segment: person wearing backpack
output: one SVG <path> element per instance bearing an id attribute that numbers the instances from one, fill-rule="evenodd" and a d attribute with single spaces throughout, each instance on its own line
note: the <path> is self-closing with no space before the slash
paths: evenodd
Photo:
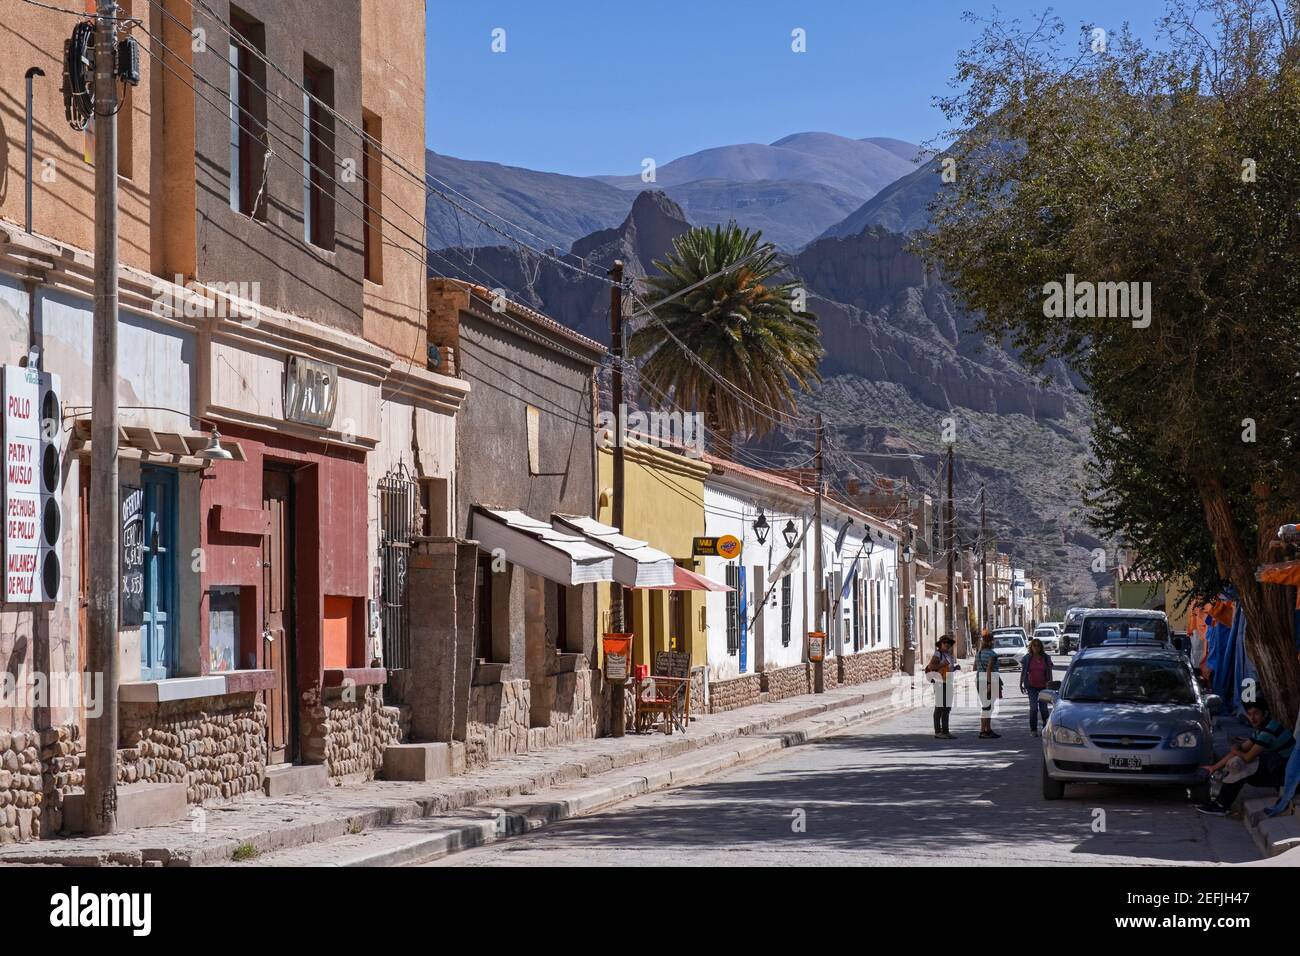
<path id="1" fill-rule="evenodd" d="M 1040 694 L 1053 679 L 1053 663 L 1051 657 L 1046 654 L 1042 642 L 1035 637 L 1029 644 L 1029 652 L 1023 659 L 1021 665 L 1020 690 L 1029 697 L 1029 719 L 1031 736 L 1040 737 L 1038 726 L 1040 712 L 1044 725 L 1047 720 L 1045 702 L 1040 702 Z"/>

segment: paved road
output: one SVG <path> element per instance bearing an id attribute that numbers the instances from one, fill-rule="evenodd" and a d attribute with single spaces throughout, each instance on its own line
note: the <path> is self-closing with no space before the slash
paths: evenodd
<path id="1" fill-rule="evenodd" d="M 973 710 L 954 711 L 952 742 L 933 739 L 928 709 L 917 709 L 785 751 L 780 755 L 721 774 L 706 783 L 638 798 L 600 813 L 429 864 L 443 866 L 557 865 L 771 865 L 998 864 L 1133 865 L 1245 862 L 1259 857 L 1241 821 L 1206 818 L 1193 811 L 1182 790 L 1070 786 L 1062 802 L 1041 799 L 1039 740 L 1029 737 L 1027 701 L 1010 681 L 995 724 L 1001 740 L 978 740 L 978 716 Z"/>

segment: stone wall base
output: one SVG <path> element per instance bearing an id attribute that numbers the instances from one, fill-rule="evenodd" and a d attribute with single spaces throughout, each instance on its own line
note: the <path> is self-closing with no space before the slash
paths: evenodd
<path id="1" fill-rule="evenodd" d="M 324 763 L 331 781 L 337 784 L 373 780 L 382 767 L 384 750 L 388 745 L 402 742 L 401 717 L 399 708 L 385 706 L 381 687 L 349 685 L 324 689 L 318 704 L 304 708 L 304 757 L 311 762 Z"/>
<path id="2" fill-rule="evenodd" d="M 261 793 L 267 758 L 267 716 L 265 706 L 256 700 L 256 692 L 155 703 L 121 702 L 119 713 L 118 782 L 124 784 L 139 782 L 187 784 L 187 802 L 197 804 Z"/>
<path id="3" fill-rule="evenodd" d="M 763 691 L 761 674 L 755 673 L 709 683 L 709 712 L 716 713 L 727 711 L 761 702 Z"/>
<path id="4" fill-rule="evenodd" d="M 502 755 L 519 754 L 595 737 L 599 727 L 608 723 L 607 704 L 597 700 L 595 688 L 603 686 L 603 681 L 586 668 L 550 674 L 546 679 L 554 682 L 547 724 L 534 726 L 530 723 L 532 688 L 530 680 L 516 679 L 471 686 L 466 739 L 466 766 L 470 768 L 481 766 Z"/>
<path id="5" fill-rule="evenodd" d="M 838 680 L 840 684 L 851 685 L 886 679 L 899 670 L 899 654 L 896 648 L 884 648 L 838 657 Z"/>

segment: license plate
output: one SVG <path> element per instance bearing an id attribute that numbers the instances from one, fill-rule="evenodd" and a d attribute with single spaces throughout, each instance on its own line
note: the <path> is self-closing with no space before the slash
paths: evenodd
<path id="1" fill-rule="evenodd" d="M 1123 757 L 1111 756 L 1109 759 L 1109 767 L 1113 770 L 1141 771 L 1143 765 L 1141 757 Z"/>

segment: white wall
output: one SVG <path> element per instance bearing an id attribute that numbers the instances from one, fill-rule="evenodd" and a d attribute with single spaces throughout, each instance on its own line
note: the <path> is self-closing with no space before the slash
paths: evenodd
<path id="1" fill-rule="evenodd" d="M 769 574 L 789 553 L 782 532 L 791 519 L 801 533 L 808 519 L 757 492 L 748 495 L 722 486 L 712 479 L 705 482 L 705 536 L 735 535 L 743 542 L 742 555 L 735 563 L 712 557 L 704 557 L 704 574 L 717 582 L 727 582 L 726 568 L 730 563 L 746 568 L 746 621 L 743 672 L 740 652 L 730 653 L 727 647 L 727 593 L 709 593 L 706 598 L 706 630 L 709 677 L 714 681 L 796 664 L 804 660 L 805 605 L 806 595 L 804 567 L 811 556 L 811 532 L 804 545 L 803 557 L 791 576 L 791 619 L 789 644 L 782 644 L 781 584 L 772 582 Z M 766 543 L 760 545 L 752 528 L 761 504 L 769 527 Z M 756 660 L 755 630 L 761 620 L 764 632 L 763 661 Z M 756 569 L 763 569 L 763 591 L 756 593 Z"/>

